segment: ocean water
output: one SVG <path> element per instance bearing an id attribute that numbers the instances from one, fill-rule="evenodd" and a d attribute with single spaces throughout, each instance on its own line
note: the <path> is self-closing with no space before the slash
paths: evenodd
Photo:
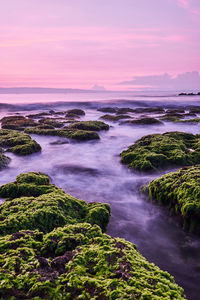
<path id="1" fill-rule="evenodd" d="M 171 217 L 167 208 L 149 202 L 147 198 L 139 192 L 142 186 L 165 173 L 174 170 L 170 169 L 151 175 L 131 171 L 125 166 L 120 163 L 120 153 L 138 139 L 145 135 L 177 130 L 195 134 L 200 133 L 200 125 L 182 124 L 166 122 L 162 125 L 133 126 L 108 122 L 111 126 L 109 131 L 100 132 L 100 140 L 81 143 L 57 137 L 30 135 L 42 146 L 42 152 L 25 157 L 17 156 L 11 153 L 7 154 L 11 159 L 9 167 L 0 171 L 0 185 L 14 180 L 19 173 L 31 171 L 39 171 L 48 174 L 51 178 L 52 182 L 74 196 L 89 202 L 97 201 L 111 204 L 112 215 L 107 233 L 113 236 L 121 237 L 136 244 L 139 250 L 149 261 L 154 263 L 174 276 L 177 283 L 184 288 L 188 299 L 197 300 L 200 294 L 200 238 L 182 230 L 176 218 Z M 0 95 L 0 103 L 12 104 L 10 106 L 0 105 L 0 116 L 19 114 L 26 115 L 52 109 L 56 111 L 64 111 L 70 108 L 83 108 L 87 114 L 81 120 L 98 120 L 103 114 L 96 109 L 103 106 L 134 107 L 161 106 L 166 107 L 198 105 L 200 97 L 179 97 L 165 93 L 154 95 L 139 95 L 128 93 L 102 93 L 88 94 L 83 94 L 19 95 Z M 53 144 L 58 141 L 66 141 L 66 144 Z"/>

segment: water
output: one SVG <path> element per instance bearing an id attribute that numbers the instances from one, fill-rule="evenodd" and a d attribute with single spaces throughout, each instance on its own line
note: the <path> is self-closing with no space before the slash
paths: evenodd
<path id="1" fill-rule="evenodd" d="M 0 171 L 0 185 L 14 180 L 19 173 L 31 171 L 38 171 L 46 173 L 51 177 L 52 182 L 74 196 L 89 202 L 96 201 L 110 203 L 112 213 L 107 233 L 111 235 L 124 238 L 136 244 L 139 250 L 149 261 L 153 262 L 164 270 L 168 271 L 174 276 L 177 283 L 184 288 L 189 299 L 199 300 L 200 288 L 200 238 L 185 232 L 181 228 L 176 218 L 170 216 L 167 208 L 149 202 L 147 198 L 139 193 L 140 188 L 154 178 L 158 177 L 164 173 L 149 175 L 131 171 L 120 163 L 119 153 L 144 135 L 155 133 L 162 133 L 176 130 L 194 133 L 199 133 L 199 125 L 194 125 L 166 123 L 159 126 L 135 126 L 119 125 L 119 123 L 110 123 L 111 127 L 109 131 L 100 133 L 101 140 L 82 143 L 69 141 L 68 143 L 56 145 L 55 141 L 67 141 L 63 138 L 31 135 L 42 147 L 42 152 L 25 157 L 20 157 L 10 153 L 11 162 L 8 168 Z M 87 98 L 82 105 L 62 103 L 50 105 L 56 110 L 64 110 L 70 107 L 83 107 L 86 113 L 85 120 L 96 120 L 105 113 L 97 112 L 96 107 L 102 106 L 102 102 L 95 102 Z M 151 97 L 145 100 L 145 104 L 151 105 L 154 98 L 157 106 L 167 102 L 169 106 L 174 104 L 174 97 L 158 98 Z M 20 113 L 29 114 L 33 106 L 28 105 L 16 109 Z M 125 101 L 109 101 L 114 106 L 124 106 Z M 14 114 L 5 108 L 1 112 L 1 116 Z M 176 97 L 176 105 L 182 105 L 182 97 Z M 184 100 L 190 105 L 194 103 L 193 97 Z M 137 102 L 128 100 L 129 106 L 138 106 Z M 41 104 L 34 106 L 36 112 L 41 111 Z M 11 95 L 13 105 L 19 96 Z M 36 95 L 36 100 L 47 95 Z M 21 95 L 21 99 L 25 99 L 25 95 Z M 141 96 L 140 103 L 144 103 Z M 194 101 L 199 102 L 199 97 Z"/>

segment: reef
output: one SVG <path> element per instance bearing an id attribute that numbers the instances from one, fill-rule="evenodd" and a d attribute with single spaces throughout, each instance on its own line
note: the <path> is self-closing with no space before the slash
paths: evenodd
<path id="1" fill-rule="evenodd" d="M 7 117 L 3 117 L 1 120 L 1 124 L 3 129 L 7 129 L 22 130 L 26 127 L 37 126 L 37 123 L 35 121 L 28 118 L 26 118 L 22 116 L 9 116 Z"/>
<path id="2" fill-rule="evenodd" d="M 121 120 L 121 119 L 125 119 L 132 118 L 128 115 L 122 114 L 114 116 L 115 115 L 111 115 L 108 114 L 101 116 L 101 120 L 102 119 L 115 122 Z"/>
<path id="3" fill-rule="evenodd" d="M 67 114 L 72 114 L 80 116 L 84 116 L 85 114 L 84 110 L 80 109 L 69 109 L 71 110 L 67 110 Z"/>
<path id="4" fill-rule="evenodd" d="M 200 135 L 195 135 L 187 133 L 181 132 L 168 132 L 163 134 L 154 134 L 146 136 L 138 140 L 126 150 L 121 153 L 121 162 L 128 165 L 131 168 L 141 171 L 155 171 L 159 169 L 168 167 L 173 166 L 183 166 L 192 165 L 200 163 Z"/>
<path id="5" fill-rule="evenodd" d="M 49 125 L 56 128 L 60 128 L 64 126 L 64 122 L 61 122 L 54 118 L 44 118 L 40 120 L 39 121 L 40 124 Z"/>
<path id="6" fill-rule="evenodd" d="M 81 130 L 72 128 L 54 129 L 49 129 L 35 128 L 31 128 L 31 127 L 25 129 L 25 132 L 31 134 L 46 135 L 55 136 L 59 136 L 67 138 L 74 139 L 80 141 L 85 141 L 99 139 L 99 135 L 95 132 L 91 131 Z"/>
<path id="7" fill-rule="evenodd" d="M 28 155 L 37 152 L 41 151 L 41 146 L 28 135 L 15 130 L 11 130 L 1 129 L 0 132 L 0 146 L 2 147 L 6 147 L 8 152 L 12 152 L 19 155 Z"/>
<path id="8" fill-rule="evenodd" d="M 43 299 L 158 299 L 186 299 L 182 289 L 174 281 L 173 277 L 166 272 L 162 271 L 153 264 L 148 262 L 138 251 L 135 245 L 120 238 L 113 238 L 103 233 L 98 225 L 93 226 L 87 223 L 79 223 L 58 228 L 49 233 L 45 234 L 42 232 L 29 230 L 17 232 L 0 238 L 0 276 L 1 280 L 0 291 L 0 296 L 4 299 Z"/>
<path id="9" fill-rule="evenodd" d="M 82 122 L 77 122 L 73 123 L 67 128 L 71 128 L 83 130 L 94 131 L 109 130 L 109 125 L 103 122 L 99 121 L 80 121 Z"/>
<path id="10" fill-rule="evenodd" d="M 0 146 L 0 170 L 4 168 L 9 164 L 10 160 L 10 158 L 4 155 L 3 150 Z"/>
<path id="11" fill-rule="evenodd" d="M 118 108 L 112 107 L 105 107 L 97 109 L 97 111 L 108 113 L 116 113 L 118 110 Z"/>
<path id="12" fill-rule="evenodd" d="M 170 173 L 150 182 L 147 189 L 149 194 L 150 198 L 154 199 L 160 203 L 168 206 L 171 212 L 176 214 L 181 215 L 183 223 L 183 228 L 192 232 L 200 234 L 200 165 L 189 167 L 185 167 L 181 169 L 176 172 Z"/>
<path id="13" fill-rule="evenodd" d="M 147 117 L 143 117 L 143 118 L 131 120 L 125 121 L 125 123 L 135 125 L 155 125 L 153 124 L 159 125 L 164 124 L 161 121 L 155 118 Z"/>
<path id="14" fill-rule="evenodd" d="M 18 175 L 15 182 L 6 184 L 0 187 L 0 198 L 6 198 L 6 200 L 0 207 L 0 235 L 4 235 L 22 230 L 33 230 L 37 229 L 44 232 L 49 232 L 55 228 L 61 226 L 68 224 L 73 224 L 87 222 L 93 225 L 97 223 L 105 232 L 110 216 L 110 208 L 108 204 L 94 203 L 87 203 L 81 200 L 77 199 L 66 193 L 61 189 L 50 183 L 48 175 L 32 172 Z"/>

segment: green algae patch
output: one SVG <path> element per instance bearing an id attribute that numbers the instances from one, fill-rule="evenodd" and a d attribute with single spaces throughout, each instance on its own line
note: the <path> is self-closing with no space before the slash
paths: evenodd
<path id="1" fill-rule="evenodd" d="M 68 128 L 73 128 L 83 130 L 94 131 L 109 130 L 109 125 L 103 122 L 99 121 L 79 121 L 81 122 L 76 122 L 71 124 Z"/>
<path id="2" fill-rule="evenodd" d="M 95 132 L 91 131 L 81 130 L 73 128 L 54 129 L 50 129 L 32 128 L 31 127 L 25 129 L 25 132 L 31 134 L 45 135 L 56 136 L 60 136 L 76 140 L 81 141 L 86 141 L 91 140 L 100 139 L 98 134 Z"/>
<path id="3" fill-rule="evenodd" d="M 183 166 L 192 165 L 200 163 L 200 136 L 182 132 L 168 132 L 163 134 L 154 134 L 146 136 L 138 140 L 126 150 L 121 153 L 121 162 L 128 165 L 131 168 L 141 171 L 155 171 L 159 169 L 164 168 L 171 166 Z"/>
<path id="4" fill-rule="evenodd" d="M 39 299 L 152 299 L 186 299 L 182 289 L 175 282 L 172 276 L 161 270 L 153 264 L 148 262 L 138 251 L 135 245 L 120 238 L 113 238 L 103 233 L 98 225 L 82 224 L 68 225 L 62 228 L 58 228 L 47 234 L 37 231 L 23 231 L 8 235 L 0 238 L 0 296 L 4 299 Z"/>
<path id="5" fill-rule="evenodd" d="M 44 174 L 31 172 L 29 173 L 21 174 L 17 177 L 15 182 L 6 184 L 0 187 L 0 198 L 7 198 L 5 202 L 0 207 L 0 234 L 12 233 L 21 230 L 33 230 L 37 229 L 44 232 L 48 232 L 59 226 L 63 226 L 67 224 L 72 224 L 81 223 L 86 221 L 92 224 L 98 224 L 105 232 L 110 216 L 110 208 L 108 204 L 94 203 L 90 203 L 88 204 L 82 200 L 73 197 L 49 182 L 49 177 Z"/>
<path id="6" fill-rule="evenodd" d="M 200 234 L 200 165 L 195 166 L 183 168 L 175 172 L 164 175 L 158 179 L 151 181 L 147 188 L 150 198 L 154 199 L 160 203 L 168 206 L 171 212 L 181 215 L 183 222 L 183 228 L 192 232 Z"/>
<path id="7" fill-rule="evenodd" d="M 8 148 L 7 151 L 12 152 L 19 155 L 28 155 L 37 152 L 41 151 L 41 147 L 36 141 L 32 140 L 30 136 L 24 133 L 15 130 L 11 130 L 1 129 L 0 132 L 0 146 Z"/>
<path id="8" fill-rule="evenodd" d="M 190 118 L 192 119 L 180 120 L 178 121 L 181 123 L 199 123 L 200 122 L 200 118 Z"/>
<path id="9" fill-rule="evenodd" d="M 101 116 L 101 120 L 102 119 L 115 122 L 120 120 L 123 119 L 127 119 L 132 118 L 128 115 L 123 114 L 115 115 L 106 114 L 106 115 Z"/>

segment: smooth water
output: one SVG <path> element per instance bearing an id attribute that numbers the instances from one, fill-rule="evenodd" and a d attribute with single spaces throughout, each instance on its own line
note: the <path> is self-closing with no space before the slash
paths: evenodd
<path id="1" fill-rule="evenodd" d="M 96 201 L 109 203 L 111 207 L 111 219 L 107 233 L 116 237 L 121 237 L 135 243 L 140 251 L 149 261 L 154 263 L 174 276 L 177 283 L 184 288 L 188 299 L 196 300 L 200 298 L 200 238 L 183 231 L 175 217 L 170 217 L 167 208 L 159 206 L 154 203 L 149 202 L 147 198 L 139 192 L 140 188 L 154 178 L 158 177 L 164 173 L 149 175 L 131 171 L 125 166 L 120 163 L 120 152 L 143 136 L 153 133 L 161 133 L 178 130 L 198 134 L 200 125 L 180 125 L 169 122 L 162 125 L 132 126 L 109 123 L 111 127 L 109 131 L 100 133 L 101 140 L 81 143 L 68 141 L 65 138 L 31 135 L 42 147 L 42 152 L 25 157 L 20 157 L 13 154 L 8 154 L 12 160 L 8 167 L 0 172 L 0 185 L 13 181 L 19 173 L 30 171 L 38 171 L 46 173 L 51 177 L 52 182 L 74 196 L 89 202 Z M 97 120 L 103 114 L 90 105 L 83 106 L 86 113 L 85 120 Z M 1 112 L 1 116 L 14 114 L 5 109 Z M 53 107 L 56 110 L 65 110 L 67 106 L 61 108 L 55 103 Z M 58 140 L 67 142 L 63 144 L 53 144 Z M 81 107 L 74 103 L 73 107 Z M 22 107 L 18 109 L 18 113 L 23 109 Z M 99 102 L 96 106 L 103 105 Z M 162 105 L 162 99 L 160 99 L 160 105 Z M 113 101 L 111 105 L 116 105 Z M 129 106 L 134 104 L 130 102 Z"/>

